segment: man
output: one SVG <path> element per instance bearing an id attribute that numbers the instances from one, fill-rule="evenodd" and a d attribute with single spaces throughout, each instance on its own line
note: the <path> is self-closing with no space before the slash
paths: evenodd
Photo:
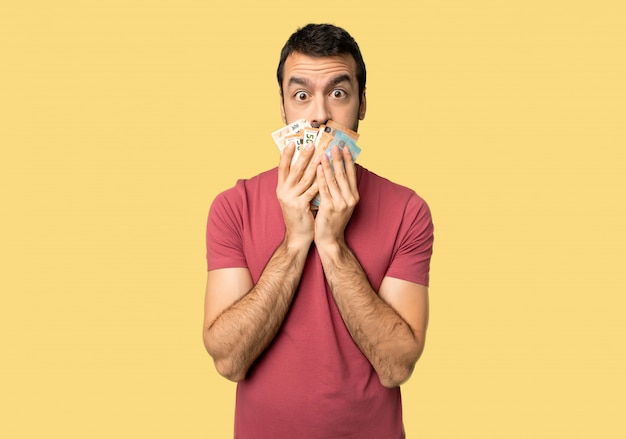
<path id="1" fill-rule="evenodd" d="M 283 150 L 278 167 L 242 181 L 213 200 L 207 227 L 208 279 L 206 289 L 204 341 L 219 374 L 238 383 L 235 416 L 235 437 L 242 439 L 369 438 L 404 438 L 399 384 L 408 379 L 424 347 L 428 315 L 428 275 L 434 233 L 429 210 L 425 202 L 411 190 L 392 183 L 355 164 L 347 148 L 331 150 L 333 169 L 326 154 L 313 158 L 313 148 L 304 148 L 292 166 L 293 145 Z M 331 25 L 308 25 L 294 33 L 283 48 L 278 69 L 282 116 L 285 124 L 305 118 L 315 127 L 331 120 L 356 131 L 366 112 L 365 67 L 358 45 L 345 30 Z M 318 211 L 311 211 L 310 202 L 319 193 L 321 203 Z"/>

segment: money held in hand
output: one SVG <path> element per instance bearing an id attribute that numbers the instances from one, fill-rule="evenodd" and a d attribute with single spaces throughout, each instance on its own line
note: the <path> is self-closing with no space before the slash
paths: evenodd
<path id="1" fill-rule="evenodd" d="M 331 151 L 333 146 L 337 145 L 341 151 L 346 146 L 349 148 L 353 161 L 356 161 L 361 151 L 356 143 L 360 135 L 352 130 L 342 126 L 331 120 L 317 128 L 312 127 L 310 123 L 305 119 L 300 119 L 277 130 L 272 133 L 272 137 L 278 148 L 281 154 L 285 147 L 291 143 L 295 144 L 295 151 L 292 160 L 292 164 L 296 161 L 303 147 L 309 143 L 313 143 L 315 149 L 314 158 L 322 154 L 326 154 L 332 163 Z M 312 201 L 311 208 L 316 209 L 320 206 L 319 194 Z"/>

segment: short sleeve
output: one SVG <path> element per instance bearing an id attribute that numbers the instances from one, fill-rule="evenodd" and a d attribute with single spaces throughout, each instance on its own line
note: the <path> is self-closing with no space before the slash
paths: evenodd
<path id="1" fill-rule="evenodd" d="M 213 202 L 209 212 L 206 230 L 206 247 L 207 269 L 211 270 L 220 268 L 243 267 L 247 266 L 243 250 L 243 224 L 241 212 L 241 203 L 234 188 L 218 195 Z"/>
<path id="2" fill-rule="evenodd" d="M 428 286 L 429 282 L 430 261 L 432 256 L 434 237 L 434 228 L 430 210 L 426 202 L 414 193 L 408 200 L 398 235 L 398 242 L 393 254 L 391 263 L 386 275 Z"/>

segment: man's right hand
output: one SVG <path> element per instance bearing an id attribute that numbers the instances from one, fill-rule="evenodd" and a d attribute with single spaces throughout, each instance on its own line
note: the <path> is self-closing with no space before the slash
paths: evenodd
<path id="1" fill-rule="evenodd" d="M 250 367 L 272 341 L 281 326 L 290 306 L 301 279 L 308 253 L 314 234 L 314 218 L 310 208 L 310 202 L 318 191 L 316 180 L 316 161 L 312 161 L 313 149 L 303 149 L 299 158 L 291 165 L 295 147 L 291 146 L 285 149 L 280 160 L 276 193 L 280 203 L 286 227 L 285 238 L 275 251 L 255 285 L 247 268 L 239 267 L 218 269 L 209 271 L 207 280 L 205 304 L 204 341 L 207 350 L 213 358 L 218 372 L 234 382 L 244 379 Z"/>
<path id="2" fill-rule="evenodd" d="M 303 246 L 309 247 L 314 237 L 314 218 L 310 206 L 311 201 L 318 192 L 316 180 L 316 167 L 312 160 L 314 149 L 313 145 L 309 143 L 302 149 L 299 157 L 292 166 L 291 162 L 296 148 L 292 143 L 283 150 L 278 168 L 278 181 L 276 191 L 277 197 L 281 207 L 286 229 L 285 236 L 285 241 L 288 245 Z"/>

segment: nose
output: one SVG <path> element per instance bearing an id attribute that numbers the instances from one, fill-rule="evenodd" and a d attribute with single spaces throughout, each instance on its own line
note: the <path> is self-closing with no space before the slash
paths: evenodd
<path id="1" fill-rule="evenodd" d="M 331 118 L 330 112 L 326 101 L 325 96 L 318 96 L 314 101 L 313 105 L 311 109 L 311 116 L 309 120 L 313 128 L 317 128 L 321 125 L 327 123 Z"/>

